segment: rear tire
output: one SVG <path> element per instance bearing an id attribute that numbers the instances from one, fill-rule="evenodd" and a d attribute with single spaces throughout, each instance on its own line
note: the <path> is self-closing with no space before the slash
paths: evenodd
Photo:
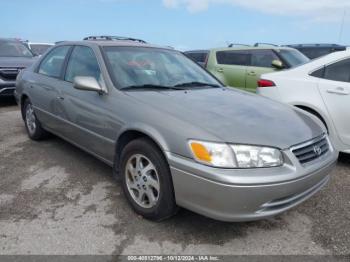
<path id="1" fill-rule="evenodd" d="M 23 113 L 25 125 L 27 132 L 28 136 L 33 140 L 41 140 L 47 137 L 48 136 L 48 132 L 43 129 L 40 122 L 39 121 L 36 116 L 34 110 L 32 103 L 27 99 L 24 103 L 23 108 Z"/>
<path id="2" fill-rule="evenodd" d="M 168 218 L 175 214 L 179 208 L 176 205 L 172 180 L 169 166 L 163 154 L 155 144 L 149 140 L 144 138 L 140 138 L 133 141 L 126 145 L 121 154 L 120 169 L 120 176 L 124 193 L 127 199 L 136 213 L 147 219 L 158 221 Z"/>

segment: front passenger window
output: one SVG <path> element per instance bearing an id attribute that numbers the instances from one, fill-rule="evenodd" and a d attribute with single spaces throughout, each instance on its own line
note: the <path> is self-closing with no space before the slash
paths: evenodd
<path id="1" fill-rule="evenodd" d="M 272 62 L 275 60 L 280 60 L 276 54 L 271 50 L 251 50 L 252 57 L 251 60 L 251 65 L 255 67 L 259 67 L 272 68 Z"/>
<path id="2" fill-rule="evenodd" d="M 50 77 L 58 78 L 61 76 L 62 68 L 66 56 L 70 48 L 70 46 L 59 46 L 50 51 L 48 55 L 44 58 L 39 67 L 38 72 L 40 74 L 46 75 Z"/>
<path id="3" fill-rule="evenodd" d="M 65 80 L 69 82 L 73 82 L 75 77 L 80 76 L 87 76 L 95 78 L 99 83 L 101 80 L 101 72 L 95 55 L 92 49 L 88 47 L 84 46 L 75 46 L 68 63 L 65 76 Z"/>

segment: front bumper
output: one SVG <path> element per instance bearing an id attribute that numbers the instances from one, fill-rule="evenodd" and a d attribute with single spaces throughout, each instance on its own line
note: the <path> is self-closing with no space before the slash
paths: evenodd
<path id="1" fill-rule="evenodd" d="M 6 82 L 4 83 L 0 83 L 0 96 L 12 96 L 14 95 L 15 87 L 15 82 Z"/>
<path id="2" fill-rule="evenodd" d="M 272 168 L 248 170 L 229 170 L 217 169 L 197 164 L 190 160 L 177 156 L 169 154 L 168 159 L 170 164 L 175 193 L 176 201 L 178 205 L 203 215 L 217 220 L 226 221 L 245 221 L 256 220 L 274 216 L 291 208 L 299 204 L 307 199 L 320 190 L 329 181 L 329 174 L 335 165 L 338 153 L 334 152 L 330 152 L 327 156 L 327 160 L 318 165 L 314 165 L 312 172 L 310 168 L 305 168 L 304 172 L 299 171 L 301 167 L 293 168 L 287 165 L 277 168 Z M 258 180 L 256 175 L 259 175 L 262 180 Z M 221 181 L 216 180 L 219 176 Z M 207 176 L 212 176 L 212 180 Z"/>

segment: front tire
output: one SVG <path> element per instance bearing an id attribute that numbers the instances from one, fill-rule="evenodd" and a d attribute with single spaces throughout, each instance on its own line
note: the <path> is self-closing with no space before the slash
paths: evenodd
<path id="1" fill-rule="evenodd" d="M 42 127 L 40 123 L 35 114 L 33 106 L 31 102 L 27 99 L 24 103 L 23 109 L 25 126 L 27 131 L 28 136 L 33 140 L 40 140 L 46 138 L 48 134 Z"/>
<path id="2" fill-rule="evenodd" d="M 178 208 L 176 206 L 172 181 L 169 166 L 163 154 L 154 143 L 147 139 L 142 138 L 132 141 L 126 145 L 121 154 L 120 173 L 124 194 L 136 213 L 148 219 L 158 221 L 168 218 L 175 214 Z"/>

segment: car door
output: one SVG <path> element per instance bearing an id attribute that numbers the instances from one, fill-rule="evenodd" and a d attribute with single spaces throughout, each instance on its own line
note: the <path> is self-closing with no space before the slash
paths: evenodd
<path id="1" fill-rule="evenodd" d="M 250 50 L 249 53 L 251 54 L 250 58 L 250 63 L 246 70 L 246 91 L 255 92 L 256 92 L 257 87 L 257 83 L 260 78 L 262 74 L 271 72 L 275 71 L 275 70 L 272 65 L 272 61 L 275 60 L 280 60 L 276 54 L 271 50 Z"/>
<path id="2" fill-rule="evenodd" d="M 319 80 L 319 89 L 325 104 L 337 131 L 339 137 L 344 144 L 350 145 L 350 76 L 350 58 L 325 66 L 323 73 L 323 77 Z"/>
<path id="3" fill-rule="evenodd" d="M 104 160 L 111 161 L 114 154 L 114 143 L 117 128 L 116 127 L 112 110 L 108 107 L 111 100 L 109 95 L 92 91 L 80 90 L 74 88 L 74 77 L 86 76 L 95 78 L 102 87 L 104 82 L 99 63 L 92 48 L 85 46 L 75 46 L 68 60 L 64 77 L 64 83 L 60 91 L 60 95 L 63 99 L 61 101 L 62 107 L 64 107 L 67 113 L 64 120 L 66 124 L 61 127 L 61 131 L 67 139 L 75 143 Z"/>
<path id="4" fill-rule="evenodd" d="M 29 80 L 29 95 L 36 111 L 37 116 L 43 125 L 51 129 L 56 130 L 60 126 L 59 115 L 63 114 L 65 113 L 59 103 L 60 97 L 58 91 L 63 82 L 61 78 L 63 73 L 63 65 L 71 47 L 72 46 L 59 46 L 50 51 L 43 59 L 33 75 L 32 79 Z"/>
<path id="5" fill-rule="evenodd" d="M 249 61 L 249 55 L 247 51 L 243 50 L 227 50 L 223 51 L 216 51 L 216 63 L 215 67 L 210 70 L 210 71 L 228 86 L 244 89 L 246 84 L 246 68 Z"/>

